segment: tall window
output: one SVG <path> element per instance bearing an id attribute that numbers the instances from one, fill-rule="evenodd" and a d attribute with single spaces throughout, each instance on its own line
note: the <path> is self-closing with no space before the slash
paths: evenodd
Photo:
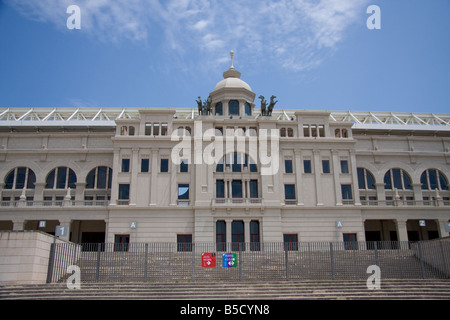
<path id="1" fill-rule="evenodd" d="M 350 173 L 349 172 L 348 161 L 346 160 L 342 160 L 340 161 L 341 169 L 341 173 L 346 174 Z"/>
<path id="2" fill-rule="evenodd" d="M 31 169 L 24 167 L 19 167 L 14 169 L 6 176 L 5 183 L 5 189 L 34 189 L 35 187 L 36 178 L 35 174 Z"/>
<path id="3" fill-rule="evenodd" d="M 244 226 L 244 222 L 242 221 L 233 221 L 232 224 L 232 250 L 235 251 L 245 250 L 245 241 Z"/>
<path id="4" fill-rule="evenodd" d="M 330 161 L 328 160 L 322 160 L 322 163 L 323 173 L 327 174 L 330 173 Z"/>
<path id="5" fill-rule="evenodd" d="M 304 167 L 304 172 L 305 174 L 309 174 L 313 172 L 312 171 L 311 160 L 305 160 L 303 161 Z"/>
<path id="6" fill-rule="evenodd" d="M 350 184 L 344 184 L 342 185 L 341 186 L 342 196 L 343 202 L 349 204 L 351 201 L 352 203 L 353 197 L 352 192 L 352 188 Z"/>
<path id="7" fill-rule="evenodd" d="M 215 114 L 218 115 L 222 116 L 223 114 L 223 106 L 222 102 L 218 102 L 216 105 L 215 110 Z"/>
<path id="8" fill-rule="evenodd" d="M 130 159 L 122 159 L 121 172 L 129 172 L 130 170 Z"/>
<path id="9" fill-rule="evenodd" d="M 180 170 L 181 174 L 183 172 L 188 172 L 188 160 L 182 159 L 184 160 L 181 160 L 180 166 Z"/>
<path id="10" fill-rule="evenodd" d="M 141 172 L 144 173 L 148 173 L 149 171 L 149 159 L 147 158 L 142 158 L 141 161 Z"/>
<path id="11" fill-rule="evenodd" d="M 424 190 L 436 190 L 434 189 L 443 190 L 449 190 L 447 178 L 445 176 L 442 172 L 436 169 L 428 169 L 422 173 L 420 180 L 421 182 L 421 189 Z"/>
<path id="12" fill-rule="evenodd" d="M 285 184 L 285 199 L 288 200 L 294 200 L 296 199 L 295 190 L 295 185 L 293 184 Z"/>
<path id="13" fill-rule="evenodd" d="M 387 171 L 384 177 L 385 189 L 393 189 L 395 188 L 399 190 L 412 190 L 411 180 L 409 176 L 403 169 L 395 168 Z"/>
<path id="14" fill-rule="evenodd" d="M 178 200 L 189 200 L 189 184 L 179 184 L 178 187 Z"/>
<path id="15" fill-rule="evenodd" d="M 160 172 L 168 172 L 169 170 L 169 160 L 167 159 L 161 159 L 160 164 Z"/>
<path id="16" fill-rule="evenodd" d="M 292 160 L 288 159 L 286 160 L 285 161 L 285 173 L 293 173 L 293 165 Z"/>
<path id="17" fill-rule="evenodd" d="M 255 220 L 250 222 L 250 250 L 253 251 L 259 251 L 260 249 L 260 232 L 259 221 L 258 221 Z"/>
<path id="18" fill-rule="evenodd" d="M 249 116 L 251 116 L 251 108 L 250 104 L 246 102 L 245 105 L 245 114 Z"/>
<path id="19" fill-rule="evenodd" d="M 236 100 L 233 100 L 229 101 L 229 115 L 239 115 L 239 102 Z"/>
<path id="20" fill-rule="evenodd" d="M 227 243 L 226 234 L 226 222 L 224 221 L 217 221 L 216 224 L 216 237 L 217 251 L 226 251 L 226 241 Z"/>
<path id="21" fill-rule="evenodd" d="M 241 198 L 243 197 L 242 188 L 242 180 L 233 180 L 232 183 L 232 198 Z"/>
<path id="22" fill-rule="evenodd" d="M 250 183 L 249 188 L 250 186 L 250 198 L 258 198 L 258 180 L 250 180 L 249 183 Z"/>
<path id="23" fill-rule="evenodd" d="M 65 189 L 70 188 L 74 189 L 76 186 L 77 179 L 75 174 L 73 170 L 69 168 L 65 167 L 58 167 L 50 172 L 47 177 L 45 189 Z"/>
<path id="24" fill-rule="evenodd" d="M 130 185 L 128 184 L 119 184 L 119 195 L 118 200 L 119 198 L 119 204 L 128 204 L 129 197 L 130 193 Z"/>
<path id="25" fill-rule="evenodd" d="M 225 185 L 224 180 L 216 180 L 216 198 L 225 198 L 225 194 L 224 185 Z"/>

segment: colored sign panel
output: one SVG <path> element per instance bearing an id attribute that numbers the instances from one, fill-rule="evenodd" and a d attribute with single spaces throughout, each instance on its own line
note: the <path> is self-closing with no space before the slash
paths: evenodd
<path id="1" fill-rule="evenodd" d="M 222 264 L 223 268 L 235 268 L 237 265 L 236 253 L 223 253 L 222 260 Z"/>
<path id="2" fill-rule="evenodd" d="M 208 268 L 212 267 L 216 267 L 216 253 L 202 253 L 202 267 Z"/>

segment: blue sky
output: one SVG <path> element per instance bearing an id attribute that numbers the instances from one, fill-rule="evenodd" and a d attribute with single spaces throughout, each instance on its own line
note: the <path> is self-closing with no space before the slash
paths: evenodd
<path id="1" fill-rule="evenodd" d="M 450 1 L 446 0 L 227 0 L 38 0 L 0 0 L 0 107 L 166 107 L 170 108 L 195 107 L 198 95 L 205 99 L 230 65 L 229 50 L 235 50 L 235 65 L 257 96 L 277 95 L 278 109 L 300 109 L 450 113 Z M 381 10 L 381 30 L 369 30 L 366 25 L 368 5 L 378 5 Z M 66 8 L 74 4 L 81 8 L 81 30 L 68 30 Z"/>

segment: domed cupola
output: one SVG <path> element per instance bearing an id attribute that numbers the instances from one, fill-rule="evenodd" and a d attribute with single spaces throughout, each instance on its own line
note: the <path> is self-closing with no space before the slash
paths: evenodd
<path id="1" fill-rule="evenodd" d="M 254 106 L 254 100 L 256 95 L 245 81 L 241 80 L 241 73 L 234 68 L 233 62 L 234 52 L 230 51 L 231 61 L 231 68 L 223 73 L 223 77 L 224 79 L 217 83 L 214 89 L 210 94 L 213 108 L 212 112 L 216 115 L 231 116 L 251 116 Z"/>

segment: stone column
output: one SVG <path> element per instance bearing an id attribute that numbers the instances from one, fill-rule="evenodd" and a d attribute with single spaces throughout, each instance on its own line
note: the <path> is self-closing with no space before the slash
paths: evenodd
<path id="1" fill-rule="evenodd" d="M 313 150 L 313 159 L 314 171 L 316 187 L 316 196 L 317 206 L 323 206 L 323 198 L 321 182 L 321 178 L 322 172 L 320 160 L 320 150 Z"/>
<path id="2" fill-rule="evenodd" d="M 397 219 L 397 224 L 398 240 L 401 241 L 408 241 L 407 226 L 407 220 L 405 219 Z"/>
<path id="3" fill-rule="evenodd" d="M 301 205 L 302 206 L 304 205 L 303 201 L 302 184 L 303 182 L 301 178 L 302 176 L 302 158 L 301 153 L 298 149 L 294 151 L 295 159 L 295 165 L 296 183 L 297 201 L 297 205 Z"/>

